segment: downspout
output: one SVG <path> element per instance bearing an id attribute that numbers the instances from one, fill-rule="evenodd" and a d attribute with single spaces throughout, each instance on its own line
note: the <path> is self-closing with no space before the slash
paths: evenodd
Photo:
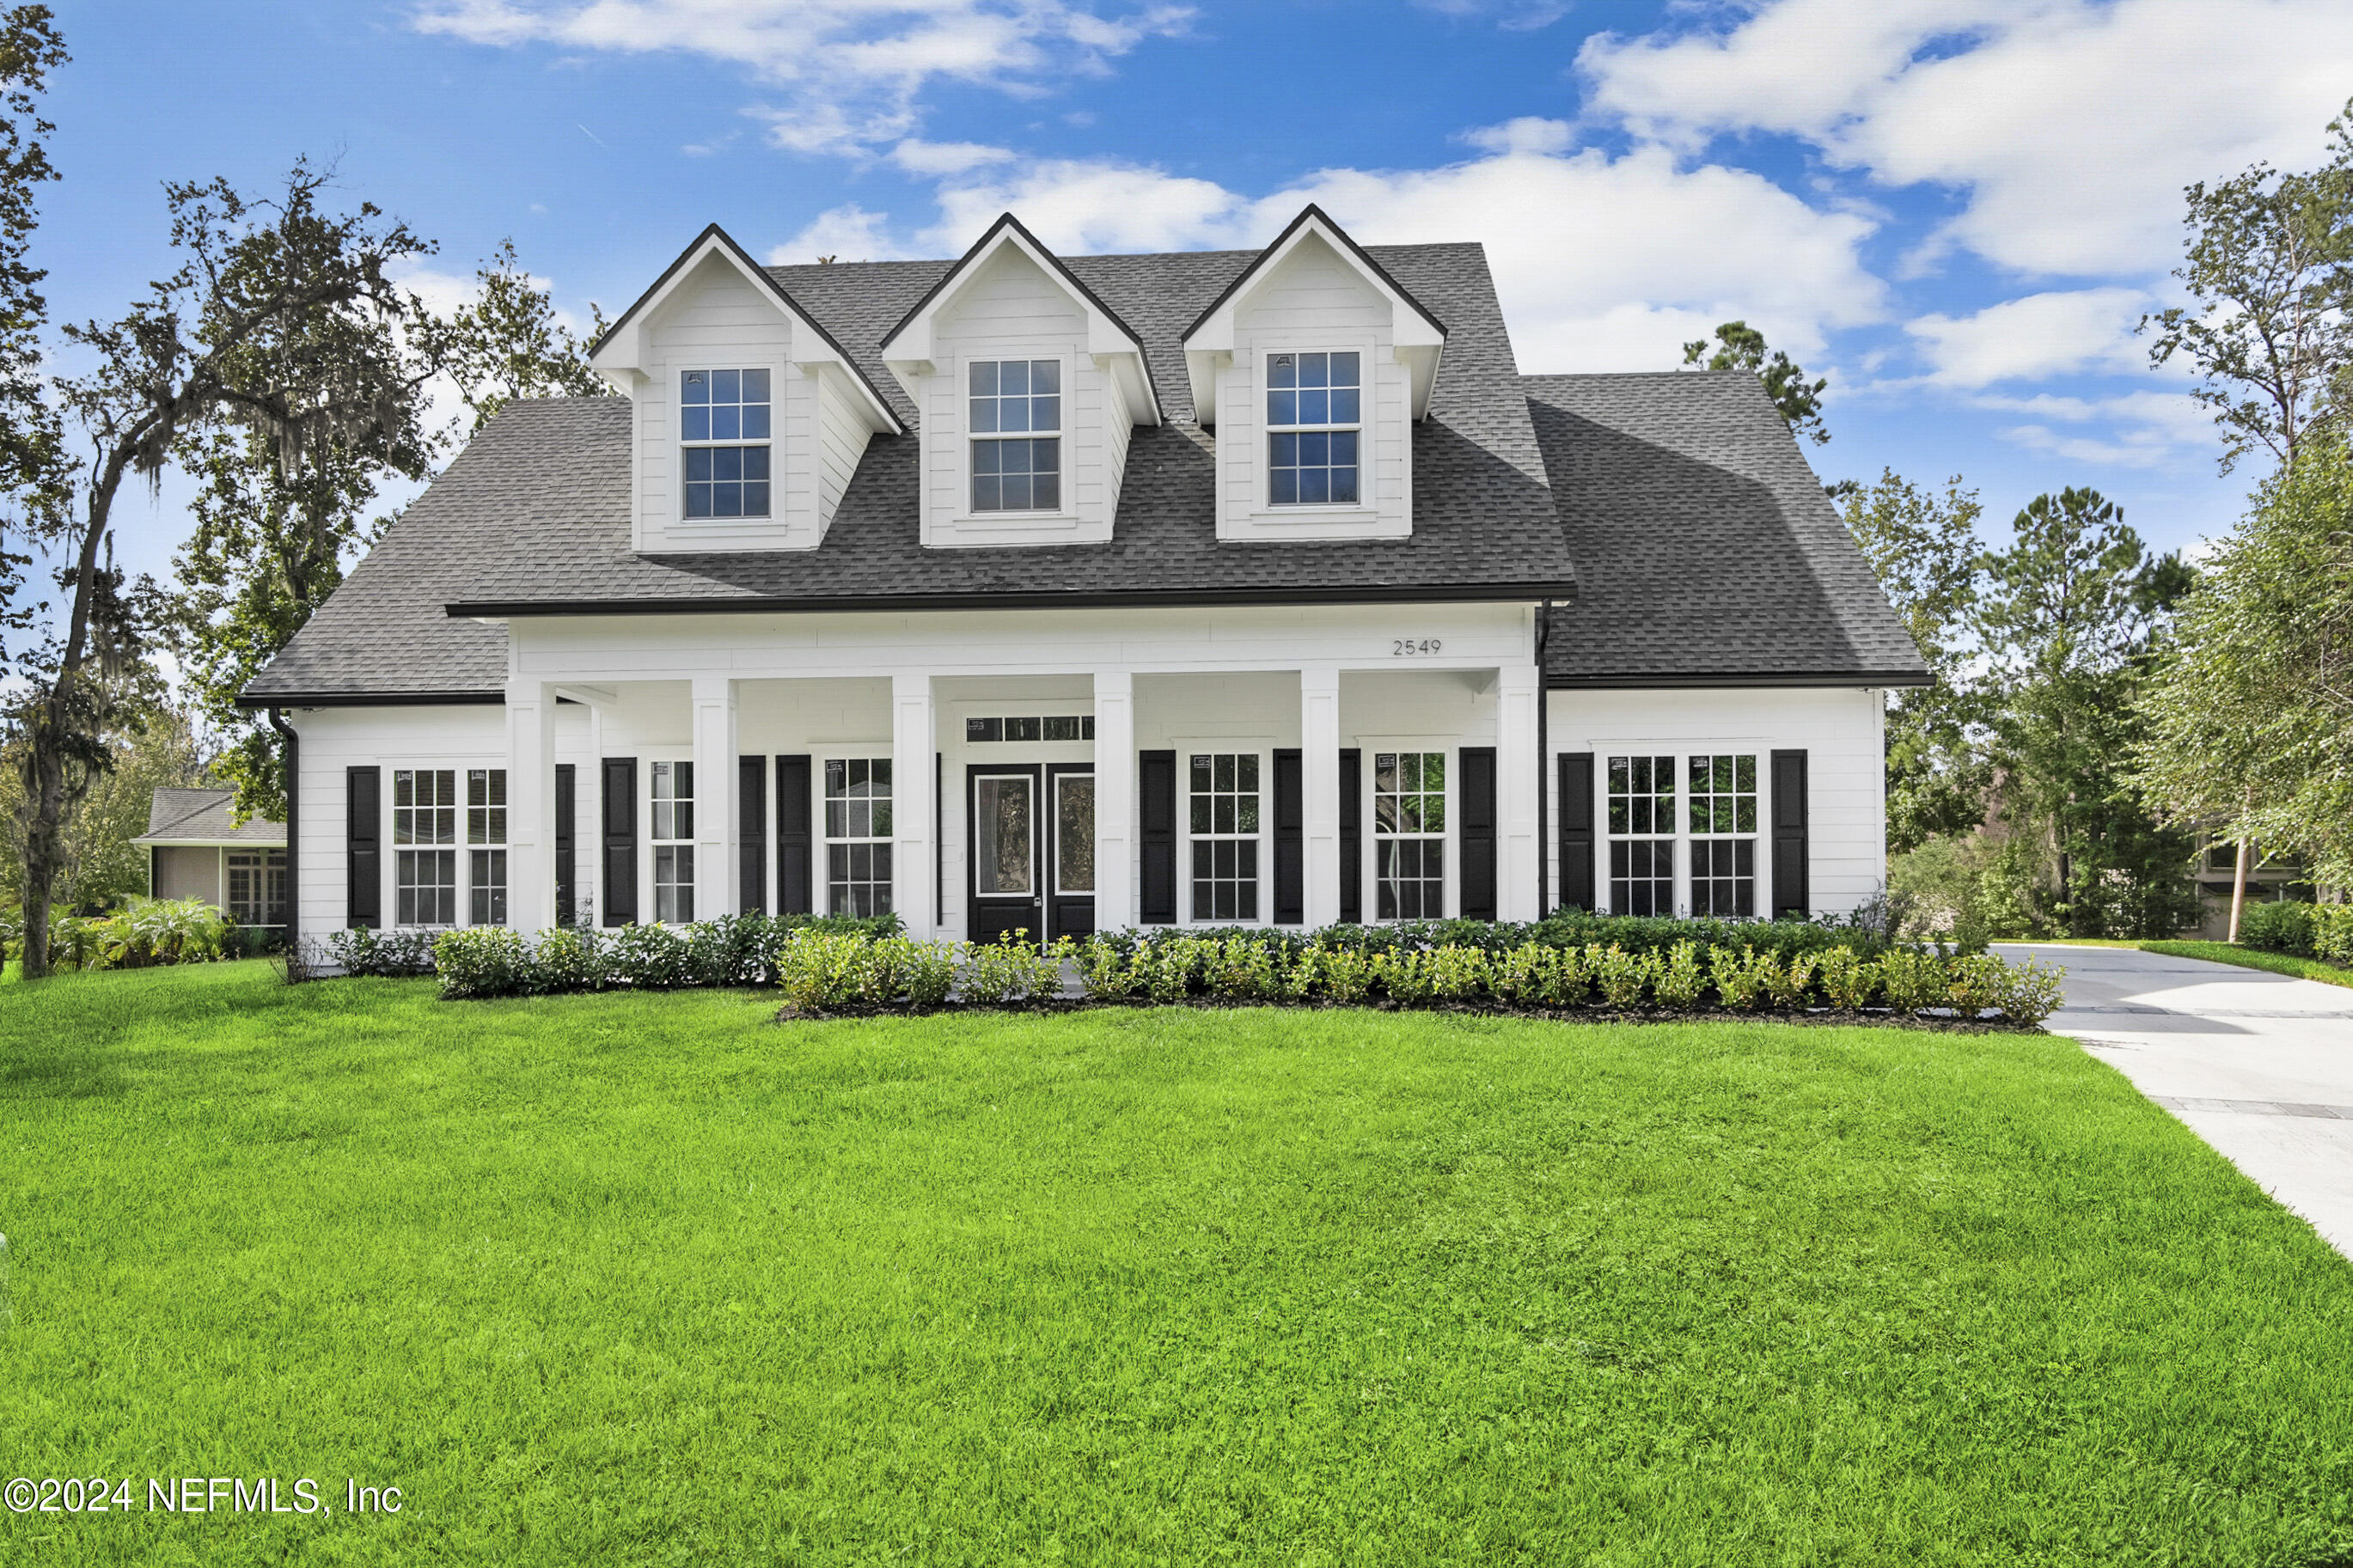
<path id="1" fill-rule="evenodd" d="M 284 719 L 282 709 L 272 707 L 266 710 L 269 723 L 283 740 L 286 790 L 286 904 L 283 937 L 290 956 L 288 969 L 290 976 L 301 973 L 301 967 L 292 955 L 299 944 L 299 863 L 300 792 L 299 734 Z M 267 879 L 265 853 L 263 884 L 266 894 Z"/>
<path id="2" fill-rule="evenodd" d="M 1537 747 L 1536 812 L 1537 839 L 1536 850 L 1538 890 L 1536 917 L 1540 920 L 1549 913 L 1549 858 L 1550 852 L 1548 795 L 1548 696 L 1546 682 L 1546 657 L 1553 600 L 1541 600 L 1535 636 L 1535 663 L 1538 675 L 1536 728 Z"/>

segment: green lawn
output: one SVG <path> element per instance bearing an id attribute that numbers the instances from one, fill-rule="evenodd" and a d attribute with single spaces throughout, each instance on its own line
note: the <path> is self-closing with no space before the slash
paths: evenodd
<path id="1" fill-rule="evenodd" d="M 2137 950 L 2261 970 L 2295 978 L 2303 978 L 2353 988 L 2353 971 L 2318 960 L 2262 951 L 2223 942 L 2190 940 L 2142 940 L 2054 939 L 2064 945 L 2091 946 Z"/>
<path id="2" fill-rule="evenodd" d="M 2353 1266 L 2065 1039 L 1740 1024 L 1646 1027 L 1348 1013 L 1163 1011 L 775 1026 L 768 998 L 730 994 L 443 1005 L 426 983 L 339 982 L 287 989 L 255 964 L 57 979 L 0 999 L 0 1223 L 14 1253 L 14 1324 L 1 1335 L 0 1475 L 276 1476 L 318 1479 L 335 1516 L 0 1516 L 0 1561 L 36 1563 L 2317 1563 L 2353 1559 Z M 397 1517 L 344 1515 L 345 1478 L 406 1493 Z"/>

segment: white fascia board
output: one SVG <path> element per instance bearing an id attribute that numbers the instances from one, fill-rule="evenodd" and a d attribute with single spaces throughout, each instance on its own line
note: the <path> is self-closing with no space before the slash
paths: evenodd
<path id="1" fill-rule="evenodd" d="M 1409 369 L 1413 394 L 1411 416 L 1417 420 L 1426 416 L 1446 333 L 1413 300 L 1400 292 L 1378 271 L 1365 265 L 1353 241 L 1317 212 L 1308 212 L 1281 239 L 1250 265 L 1247 286 L 1234 290 L 1182 341 L 1197 411 L 1207 411 L 1204 426 L 1214 421 L 1216 370 L 1232 361 L 1237 317 L 1287 257 L 1312 235 L 1319 238 L 1392 308 L 1392 340 L 1397 360 Z"/>
<path id="2" fill-rule="evenodd" d="M 625 395 L 633 395 L 645 381 L 645 367 L 649 358 L 649 325 L 670 298 L 712 258 L 718 258 L 751 283 L 755 292 L 786 317 L 792 326 L 793 363 L 814 377 L 818 366 L 831 365 L 843 374 L 837 379 L 872 431 L 888 434 L 901 429 L 894 416 L 819 326 L 793 305 L 773 279 L 747 260 L 742 249 L 714 226 L 673 266 L 658 285 L 633 308 L 628 319 L 597 345 L 590 360 L 591 370 Z"/>
<path id="3" fill-rule="evenodd" d="M 987 242 L 960 260 L 932 296 L 898 328 L 881 347 L 881 359 L 912 396 L 920 401 L 925 380 L 936 374 L 934 341 L 935 322 L 954 310 L 966 286 L 1008 245 L 1034 263 L 1082 313 L 1088 326 L 1083 349 L 1102 369 L 1119 377 L 1139 424 L 1159 425 L 1163 416 L 1145 366 L 1142 345 L 1084 289 L 1073 287 L 1062 263 L 1032 241 L 1016 224 L 1002 222 Z"/>

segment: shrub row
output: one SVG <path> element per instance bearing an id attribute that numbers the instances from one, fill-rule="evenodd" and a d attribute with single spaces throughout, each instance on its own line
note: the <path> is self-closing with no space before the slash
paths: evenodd
<path id="1" fill-rule="evenodd" d="M 2294 901 L 2247 904 L 2242 915 L 2240 936 L 2244 946 L 2353 966 L 2353 904 L 2319 904 Z"/>
<path id="2" fill-rule="evenodd" d="M 1551 945 L 1526 935 L 1514 946 L 1405 940 L 1374 941 L 1365 928 L 1343 927 L 1314 933 L 1125 931 L 1039 947 L 1008 940 L 988 944 L 915 941 L 874 922 L 764 921 L 759 916 L 723 919 L 683 929 L 630 926 L 607 933 L 552 930 L 532 939 L 501 927 L 443 932 L 427 954 L 448 997 L 495 997 L 624 987 L 662 989 L 693 985 L 776 985 L 789 1006 L 808 1013 L 935 1009 L 954 994 L 970 1005 L 1033 1005 L 1060 996 L 1067 965 L 1095 1002 L 1169 1004 L 1193 999 L 1414 1006 L 1462 1005 L 1538 1011 L 1586 1008 L 1686 1010 L 1710 1005 L 1736 1010 L 1884 1007 L 1901 1015 L 1944 1008 L 1965 1019 L 1998 1013 L 2018 1024 L 2038 1024 L 2060 1005 L 2059 973 L 2033 963 L 2014 966 L 1991 956 L 1886 948 L 1874 958 L 1841 943 L 1785 955 L 1771 945 L 1680 941 L 1663 949 L 1630 949 L 1621 942 Z M 397 946 L 406 963 L 420 951 L 408 937 L 344 933 L 337 957 L 353 973 L 388 973 L 381 955 Z"/>

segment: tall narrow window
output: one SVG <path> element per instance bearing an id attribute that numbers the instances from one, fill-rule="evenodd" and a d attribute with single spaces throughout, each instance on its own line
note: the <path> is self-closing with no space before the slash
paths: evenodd
<path id="1" fill-rule="evenodd" d="M 394 775 L 394 837 L 396 847 L 396 918 L 397 925 L 454 925 L 458 921 L 456 848 L 425 847 L 457 844 L 457 775 L 455 770 L 396 770 Z"/>
<path id="2" fill-rule="evenodd" d="M 1357 353 L 1277 353 L 1270 356 L 1268 375 L 1269 500 L 1274 505 L 1352 504 L 1359 500 L 1360 381 Z"/>
<path id="3" fill-rule="evenodd" d="M 1671 755 L 1610 756 L 1608 777 L 1608 824 L 1609 835 L 1611 912 L 1620 914 L 1672 916 L 1675 911 L 1674 883 L 1674 758 Z"/>
<path id="4" fill-rule="evenodd" d="M 681 400 L 684 517 L 691 519 L 765 518 L 770 514 L 770 372 L 765 369 L 689 370 L 682 373 Z"/>
<path id="5" fill-rule="evenodd" d="M 470 847 L 469 887 L 470 923 L 477 925 L 503 925 L 508 919 L 507 784 L 507 774 L 504 769 L 472 769 L 468 772 L 468 842 Z"/>
<path id="6" fill-rule="evenodd" d="M 1694 915 L 1744 918 L 1756 914 L 1757 760 L 1755 754 L 1694 754 L 1687 761 L 1688 808 L 1693 840 L 1691 863 L 1692 909 Z"/>
<path id="7" fill-rule="evenodd" d="M 657 762 L 651 764 L 650 837 L 653 847 L 654 915 L 657 921 L 671 924 L 694 921 L 694 781 L 692 762 Z"/>
<path id="8" fill-rule="evenodd" d="M 1259 908 L 1260 758 L 1255 752 L 1229 753 L 1191 753 L 1189 817 L 1192 861 L 1192 917 L 1197 921 L 1256 921 Z"/>
<path id="9" fill-rule="evenodd" d="M 1054 360 L 975 362 L 969 368 L 973 510 L 1052 510 L 1060 509 L 1060 363 Z"/>
<path id="10" fill-rule="evenodd" d="M 1447 756 L 1443 752 L 1377 752 L 1374 758 L 1374 808 L 1377 868 L 1377 917 L 1384 921 L 1439 919 L 1444 916 L 1444 882 Z"/>
<path id="11" fill-rule="evenodd" d="M 828 759 L 825 763 L 825 818 L 830 913 L 838 915 L 875 916 L 892 913 L 892 762 L 889 758 Z"/>

